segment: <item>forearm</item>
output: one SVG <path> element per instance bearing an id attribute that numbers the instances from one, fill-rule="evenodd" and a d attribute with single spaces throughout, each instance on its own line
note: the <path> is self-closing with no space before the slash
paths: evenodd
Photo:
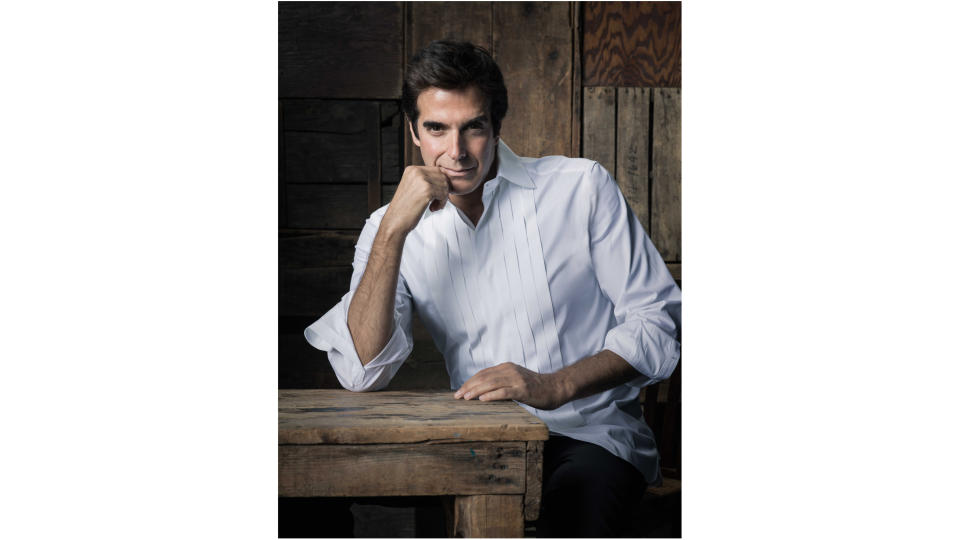
<path id="1" fill-rule="evenodd" d="M 349 307 L 347 324 L 356 350 L 362 364 L 366 365 L 386 346 L 394 330 L 394 320 L 395 298 L 405 234 L 398 234 L 385 227 L 381 227 L 374 240 L 363 276 L 354 294 Z"/>
<path id="2" fill-rule="evenodd" d="M 557 387 L 563 403 L 589 396 L 629 382 L 641 374 L 625 360 L 618 355 L 608 350 L 603 350 L 596 354 L 583 358 L 577 362 L 551 375 Z"/>

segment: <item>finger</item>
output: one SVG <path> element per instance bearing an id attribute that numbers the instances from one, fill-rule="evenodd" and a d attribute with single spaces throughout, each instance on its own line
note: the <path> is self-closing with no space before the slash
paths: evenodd
<path id="1" fill-rule="evenodd" d="M 490 401 L 514 399 L 514 393 L 512 388 L 508 387 L 503 387 L 481 394 L 478 398 L 479 401 Z"/>
<path id="2" fill-rule="evenodd" d="M 455 397 L 459 398 L 463 396 L 464 394 L 473 390 L 487 378 L 496 374 L 492 371 L 496 368 L 491 367 L 480 370 L 463 383 L 459 389 L 455 392 Z"/>
<path id="3" fill-rule="evenodd" d="M 478 382 L 478 383 L 464 393 L 464 399 L 473 399 L 488 392 L 501 388 L 508 388 L 515 387 L 514 381 L 512 378 L 500 377 L 488 378 Z"/>

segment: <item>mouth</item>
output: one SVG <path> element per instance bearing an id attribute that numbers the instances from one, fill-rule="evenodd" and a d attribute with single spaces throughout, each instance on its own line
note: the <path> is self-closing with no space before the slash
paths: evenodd
<path id="1" fill-rule="evenodd" d="M 472 175 L 476 168 L 476 166 L 469 168 L 462 169 L 458 170 L 450 169 L 441 166 L 442 171 L 449 177 L 454 178 L 464 177 Z"/>

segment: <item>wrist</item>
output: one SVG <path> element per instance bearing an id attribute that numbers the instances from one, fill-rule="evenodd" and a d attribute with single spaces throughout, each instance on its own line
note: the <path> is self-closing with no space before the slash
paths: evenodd
<path id="1" fill-rule="evenodd" d="M 571 380 L 565 370 L 561 370 L 550 375 L 556 401 L 558 406 L 562 405 L 574 399 L 575 395 L 575 389 Z"/>
<path id="2" fill-rule="evenodd" d="M 382 242 L 395 247 L 399 247 L 402 246 L 409 231 L 396 225 L 392 220 L 388 220 L 386 216 L 383 221 L 382 221 L 378 231 L 377 238 Z"/>

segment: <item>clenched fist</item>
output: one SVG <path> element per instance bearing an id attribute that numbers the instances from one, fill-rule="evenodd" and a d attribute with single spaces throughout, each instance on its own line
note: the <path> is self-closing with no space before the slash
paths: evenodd
<path id="1" fill-rule="evenodd" d="M 388 227 L 391 231 L 405 235 L 415 228 L 428 204 L 432 212 L 443 208 L 447 202 L 450 189 L 450 180 L 442 171 L 440 167 L 422 166 L 407 166 L 403 174 L 397 190 L 380 225 Z"/>

